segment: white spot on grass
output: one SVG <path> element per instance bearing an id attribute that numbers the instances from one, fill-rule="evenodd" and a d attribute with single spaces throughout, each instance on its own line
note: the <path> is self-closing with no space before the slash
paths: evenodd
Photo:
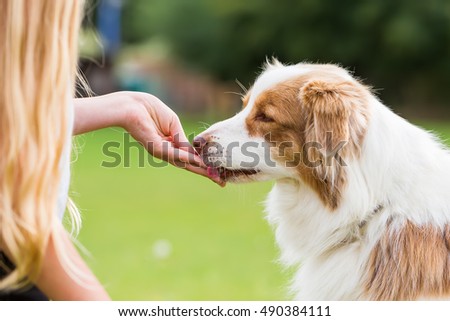
<path id="1" fill-rule="evenodd" d="M 169 258 L 172 252 L 172 245 L 169 240 L 164 239 L 160 239 L 156 241 L 155 241 L 152 248 L 152 252 L 155 259 L 162 260 Z"/>

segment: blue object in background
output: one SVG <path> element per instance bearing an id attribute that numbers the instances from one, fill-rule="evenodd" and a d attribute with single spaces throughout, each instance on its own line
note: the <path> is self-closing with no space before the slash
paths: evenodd
<path id="1" fill-rule="evenodd" d="M 97 27 L 101 37 L 106 57 L 114 57 L 120 47 L 121 41 L 121 16 L 122 0 L 100 0 L 99 7 L 98 5 Z"/>

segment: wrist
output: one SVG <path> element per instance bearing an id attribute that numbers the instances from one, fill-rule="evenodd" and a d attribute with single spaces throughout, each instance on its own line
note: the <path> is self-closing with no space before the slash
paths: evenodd
<path id="1" fill-rule="evenodd" d="M 128 120 L 134 113 L 135 103 L 132 97 L 124 92 L 117 92 L 106 95 L 87 98 L 74 99 L 74 110 L 75 114 L 73 134 L 77 135 L 91 131 L 113 126 L 127 128 Z"/>
<path id="2" fill-rule="evenodd" d="M 127 130 L 129 129 L 132 123 L 136 122 L 137 118 L 136 115 L 137 111 L 140 107 L 137 103 L 134 93 L 130 92 L 117 92 L 113 94 L 112 102 L 115 106 L 116 112 L 117 110 L 116 117 L 116 121 L 115 126 L 121 127 Z"/>

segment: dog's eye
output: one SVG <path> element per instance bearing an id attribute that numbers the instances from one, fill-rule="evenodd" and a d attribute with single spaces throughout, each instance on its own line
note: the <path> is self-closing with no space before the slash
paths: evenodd
<path id="1" fill-rule="evenodd" d="M 274 120 L 270 117 L 268 116 L 264 113 L 258 113 L 255 118 L 256 121 L 267 122 L 274 122 Z"/>

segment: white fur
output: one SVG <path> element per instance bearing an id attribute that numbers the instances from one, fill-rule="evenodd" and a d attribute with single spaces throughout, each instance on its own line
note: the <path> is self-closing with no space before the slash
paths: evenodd
<path id="1" fill-rule="evenodd" d="M 395 114 L 371 95 L 369 103 L 370 118 L 360 157 L 356 160 L 347 161 L 347 185 L 343 192 L 342 203 L 332 212 L 322 203 L 315 191 L 297 180 L 297 173 L 279 164 L 274 168 L 268 168 L 263 164 L 258 167 L 261 171 L 254 179 L 276 179 L 276 183 L 267 200 L 266 207 L 268 221 L 276 227 L 276 239 L 281 251 L 281 261 L 287 265 L 298 268 L 291 288 L 297 300 L 350 300 L 365 299 L 362 283 L 365 266 L 371 251 L 385 229 L 388 219 L 399 226 L 408 220 L 417 224 L 432 224 L 440 227 L 450 222 L 450 156 L 448 150 L 443 147 L 433 135 L 411 124 Z M 281 82 L 311 70 L 311 65 L 286 66 L 276 64 L 268 67 L 258 79 L 252 89 L 247 108 L 235 116 L 214 125 L 201 135 L 213 135 L 214 139 L 224 145 L 237 141 L 241 143 L 251 141 L 261 143 L 263 138 L 250 137 L 246 131 L 245 120 L 259 94 Z M 236 147 L 231 168 L 238 168 L 242 159 Z M 341 68 L 340 75 L 348 79 L 353 78 Z M 365 221 L 365 234 L 360 234 L 360 224 Z M 342 245 L 349 236 L 357 240 Z M 375 210 L 380 204 L 383 208 L 374 215 Z M 263 150 L 257 149 L 258 155 L 263 156 Z"/>

